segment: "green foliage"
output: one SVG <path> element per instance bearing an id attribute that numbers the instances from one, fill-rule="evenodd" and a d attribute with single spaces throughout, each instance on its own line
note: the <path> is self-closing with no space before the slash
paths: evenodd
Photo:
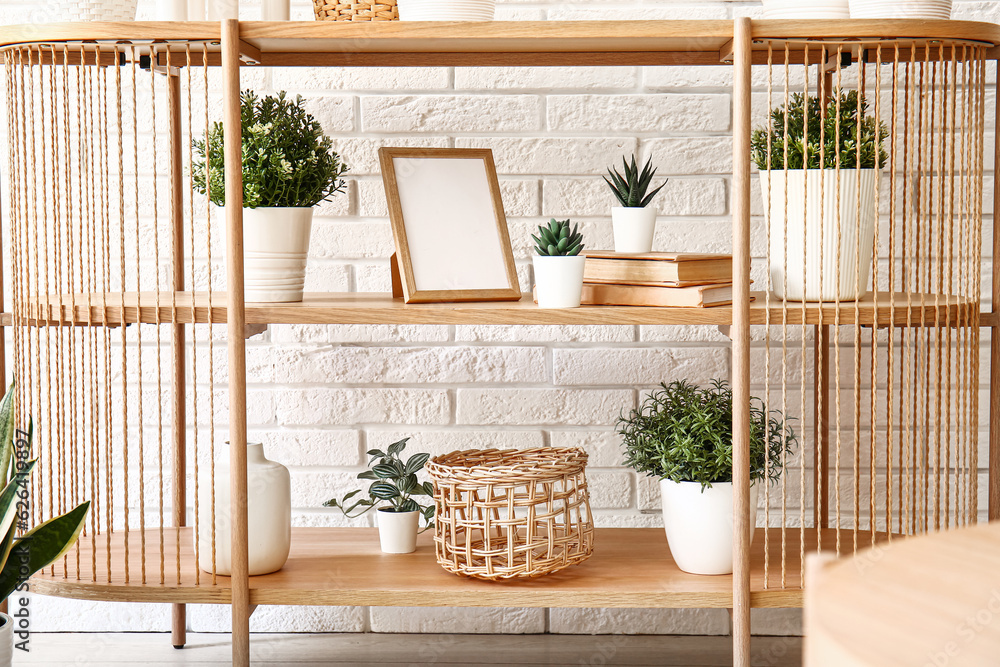
<path id="1" fill-rule="evenodd" d="M 630 165 L 623 156 L 623 164 L 624 174 L 608 167 L 608 176 L 604 177 L 615 196 L 623 207 L 646 207 L 657 193 L 666 185 L 666 181 L 647 195 L 648 188 L 657 169 L 651 167 L 651 156 L 640 172 L 637 165 L 634 153 Z"/>
<path id="2" fill-rule="evenodd" d="M 244 207 L 312 207 L 344 190 L 345 183 L 340 177 L 349 169 L 332 149 L 332 140 L 324 134 L 318 121 L 306 112 L 301 95 L 287 100 L 285 91 L 259 99 L 253 91 L 246 90 L 241 94 L 241 106 Z M 218 206 L 225 206 L 224 130 L 222 122 L 212 124 L 207 139 L 208 169 L 206 169 L 206 140 L 193 141 L 196 157 L 192 168 L 195 191 L 206 195 L 206 170 L 211 201 Z"/>
<path id="3" fill-rule="evenodd" d="M 757 128 L 752 134 L 751 149 L 753 160 L 761 170 L 785 169 L 787 154 L 787 169 L 801 169 L 805 163 L 808 169 L 833 169 L 838 166 L 844 169 L 875 168 L 878 154 L 878 167 L 884 167 L 888 155 L 883 147 L 889 133 L 886 125 L 867 113 L 869 105 L 867 99 L 861 97 L 860 143 L 859 136 L 858 91 L 851 91 L 838 97 L 831 97 L 824 112 L 818 97 L 812 96 L 807 99 L 800 93 L 792 94 L 787 106 L 772 108 L 770 138 L 766 126 Z"/>
<path id="4" fill-rule="evenodd" d="M 548 224 L 539 226 L 537 235 L 531 235 L 535 243 L 535 249 L 539 256 L 577 256 L 584 246 L 582 233 L 578 232 L 578 224 L 570 228 L 570 219 L 560 221 L 552 218 Z"/>
<path id="5" fill-rule="evenodd" d="M 421 506 L 412 496 L 433 496 L 433 484 L 429 482 L 419 483 L 417 473 L 422 469 L 429 458 L 428 453 L 416 453 L 404 462 L 400 455 L 410 438 L 405 438 L 390 445 L 385 452 L 378 449 L 369 450 L 369 469 L 357 475 L 358 479 L 371 480 L 368 490 L 368 498 L 355 498 L 363 491 L 359 489 L 352 491 L 339 500 L 335 498 L 325 502 L 323 506 L 340 508 L 348 518 L 355 518 L 380 505 L 394 512 L 419 511 L 426 524 L 426 528 L 433 527 L 435 505 Z"/>
<path id="6" fill-rule="evenodd" d="M 19 537 L 14 533 L 27 522 L 28 509 L 25 503 L 28 496 L 28 482 L 36 464 L 36 460 L 26 460 L 26 454 L 31 451 L 33 428 L 29 419 L 28 432 L 21 434 L 27 444 L 19 451 L 15 445 L 15 386 L 12 382 L 0 405 L 0 475 L 6 484 L 0 494 L 0 589 L 0 600 L 4 600 L 31 575 L 62 557 L 75 542 L 83 528 L 91 501 L 86 501 L 64 515 L 54 517 L 32 528 Z"/>
<path id="7" fill-rule="evenodd" d="M 705 390 L 680 379 L 661 386 L 646 397 L 640 407 L 619 418 L 616 431 L 623 437 L 627 465 L 639 472 L 662 479 L 699 482 L 704 489 L 716 482 L 732 482 L 732 391 L 724 380 L 714 380 Z M 778 480 L 782 470 L 781 452 L 790 453 L 797 443 L 796 436 L 779 411 L 773 410 L 767 415 L 761 400 L 752 397 L 750 409 L 750 472 L 752 480 Z"/>

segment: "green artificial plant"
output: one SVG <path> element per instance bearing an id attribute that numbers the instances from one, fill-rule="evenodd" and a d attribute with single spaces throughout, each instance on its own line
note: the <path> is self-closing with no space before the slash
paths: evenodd
<path id="1" fill-rule="evenodd" d="M 681 380 L 660 386 L 649 394 L 638 408 L 620 416 L 616 430 L 624 440 L 625 464 L 638 471 L 657 478 L 701 483 L 703 490 L 718 482 L 731 482 L 733 461 L 732 430 L 732 391 L 724 380 L 715 380 L 705 389 Z M 752 480 L 779 479 L 783 466 L 782 453 L 789 454 L 797 443 L 795 433 L 779 411 L 772 410 L 768 413 L 760 399 L 752 397 L 750 405 L 750 474 Z"/>
<path id="2" fill-rule="evenodd" d="M 241 106 L 244 207 L 311 207 L 332 197 L 344 189 L 345 183 L 341 177 L 348 168 L 332 148 L 332 140 L 325 135 L 319 122 L 305 110 L 302 97 L 288 98 L 283 90 L 275 96 L 259 97 L 248 89 L 241 94 Z M 224 128 L 220 121 L 210 127 L 206 140 L 193 141 L 196 156 L 192 170 L 195 190 L 202 194 L 209 194 L 212 202 L 218 206 L 225 206 Z"/>
<path id="3" fill-rule="evenodd" d="M 657 193 L 666 185 L 666 181 L 651 192 L 646 193 L 657 170 L 651 166 L 651 156 L 640 172 L 634 153 L 630 164 L 623 156 L 623 173 L 619 173 L 616 169 L 608 168 L 608 175 L 604 179 L 621 205 L 628 208 L 646 207 Z"/>
<path id="4" fill-rule="evenodd" d="M 582 233 L 578 231 L 578 224 L 570 228 L 570 220 L 557 220 L 553 218 L 548 224 L 539 226 L 537 235 L 531 235 L 535 243 L 535 250 L 539 256 L 577 256 L 584 247 Z"/>

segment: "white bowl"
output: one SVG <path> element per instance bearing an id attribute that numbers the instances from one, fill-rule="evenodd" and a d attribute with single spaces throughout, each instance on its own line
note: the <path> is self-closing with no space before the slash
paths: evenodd
<path id="1" fill-rule="evenodd" d="M 909 19 L 950 19 L 952 10 L 952 0 L 895 0 L 889 3 L 882 0 L 850 0 L 850 6 L 851 18 L 886 18 Z"/>

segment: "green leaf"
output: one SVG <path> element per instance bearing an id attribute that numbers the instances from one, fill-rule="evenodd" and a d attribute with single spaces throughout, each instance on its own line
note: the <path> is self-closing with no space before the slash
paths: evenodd
<path id="1" fill-rule="evenodd" d="M 369 491 L 370 495 L 381 500 L 391 500 L 399 496 L 399 490 L 394 485 L 384 482 L 377 482 L 370 487 Z"/>
<path id="2" fill-rule="evenodd" d="M 396 455 L 404 449 L 409 438 L 408 437 L 390 445 L 387 452 L 389 456 Z"/>
<path id="3" fill-rule="evenodd" d="M 425 463 L 429 460 L 429 453 L 417 453 L 410 457 L 406 463 L 405 468 L 405 473 L 415 473 L 424 467 Z"/>
<path id="4" fill-rule="evenodd" d="M 378 479 L 377 475 L 371 470 L 367 470 L 358 474 L 357 479 L 372 480 Z"/>
<path id="5" fill-rule="evenodd" d="M 388 464 L 378 464 L 373 467 L 371 472 L 379 479 L 391 479 L 396 477 L 398 472 L 395 466 Z"/>
<path id="6" fill-rule="evenodd" d="M 15 424 L 15 383 L 12 381 L 0 405 L 0 479 L 6 480 L 10 477 L 8 473 L 15 446 L 14 440 Z"/>
<path id="7" fill-rule="evenodd" d="M 16 588 L 23 579 L 22 574 L 31 575 L 55 561 L 68 551 L 78 537 L 83 528 L 90 505 L 89 500 L 63 515 L 55 517 L 34 527 L 14 543 L 0 576 L 0 599 L 6 599 Z"/>
<path id="8" fill-rule="evenodd" d="M 381 450 L 377 449 L 372 449 L 367 451 L 368 456 L 381 457 L 387 457 L 386 453 Z"/>
<path id="9" fill-rule="evenodd" d="M 26 494 L 30 477 L 36 465 L 36 460 L 31 460 L 25 464 L 21 471 L 15 474 L 0 493 L 0 534 L 5 534 L 10 531 L 16 518 L 18 497 L 22 492 Z"/>

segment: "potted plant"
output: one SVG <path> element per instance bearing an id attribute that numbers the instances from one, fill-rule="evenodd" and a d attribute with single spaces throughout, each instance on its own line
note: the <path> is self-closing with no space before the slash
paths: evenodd
<path id="1" fill-rule="evenodd" d="M 553 218 L 548 224 L 539 226 L 537 235 L 531 235 L 535 243 L 535 255 L 533 259 L 536 298 L 539 308 L 572 308 L 580 306 L 582 292 L 585 257 L 580 254 L 584 246 L 582 234 L 578 230 L 578 225 L 570 226 L 570 220 L 557 220 Z"/>
<path id="2" fill-rule="evenodd" d="M 879 185 L 879 170 L 888 158 L 882 146 L 889 133 L 885 125 L 867 113 L 868 102 L 855 91 L 830 98 L 824 111 L 818 98 L 795 93 L 786 105 L 772 109 L 770 127 L 757 127 L 752 136 L 752 156 L 759 169 L 764 208 L 770 224 L 770 284 L 777 297 L 799 301 L 855 300 L 865 295 L 871 266 L 877 210 L 874 197 Z"/>
<path id="3" fill-rule="evenodd" d="M 709 387 L 703 389 L 680 379 L 652 391 L 639 407 L 620 417 L 616 430 L 623 437 L 626 466 L 659 479 L 665 532 L 672 556 L 680 570 L 696 574 L 727 574 L 732 572 L 733 517 L 732 457 L 732 391 L 724 380 L 714 380 Z M 796 443 L 796 435 L 777 410 L 767 412 L 759 398 L 751 400 L 750 450 L 751 480 L 750 506 L 756 511 L 758 491 L 762 482 L 779 479 L 782 470 L 782 452 L 790 453 Z"/>
<path id="4" fill-rule="evenodd" d="M 314 206 L 343 191 L 345 183 L 341 177 L 347 170 L 317 120 L 306 111 L 301 95 L 289 100 L 284 92 L 260 98 L 252 91 L 243 91 L 241 105 L 244 206 L 243 212 L 246 302 L 301 302 Z M 207 194 L 218 207 L 225 207 L 223 124 L 214 123 L 205 140 L 193 142 L 196 155 L 193 167 L 194 188 L 201 194 Z"/>
<path id="5" fill-rule="evenodd" d="M 378 449 L 369 450 L 369 469 L 357 475 L 358 479 L 372 480 L 367 491 L 368 497 L 350 501 L 363 492 L 359 489 L 348 493 L 340 501 L 335 498 L 325 502 L 323 506 L 340 508 L 349 518 L 355 518 L 374 508 L 378 510 L 376 515 L 382 552 L 397 554 L 412 553 L 415 549 L 420 517 L 426 522 L 424 530 L 433 527 L 435 506 L 421 506 L 412 496 L 433 496 L 433 484 L 429 482 L 419 483 L 417 475 L 429 458 L 429 453 L 416 453 L 404 462 L 400 455 L 410 438 L 405 438 L 390 445 L 385 452 Z"/>
<path id="6" fill-rule="evenodd" d="M 17 517 L 26 510 L 22 494 L 27 494 L 27 486 L 37 460 L 27 458 L 31 451 L 33 429 L 30 419 L 27 432 L 15 428 L 15 384 L 11 384 L 0 405 L 0 473 L 5 483 L 0 496 L 0 600 L 6 600 L 16 591 L 26 590 L 21 585 L 33 574 L 61 558 L 76 541 L 83 528 L 91 501 L 82 503 L 65 514 L 51 518 L 18 536 L 15 531 L 25 529 L 24 521 Z M 15 620 L 7 614 L 0 614 L 0 667 L 11 666 L 15 626 Z"/>
<path id="7" fill-rule="evenodd" d="M 651 167 L 650 157 L 640 172 L 633 153 L 630 165 L 623 156 L 623 174 L 608 167 L 608 176 L 603 177 L 621 206 L 612 207 L 612 216 L 615 251 L 626 253 L 647 253 L 651 251 L 656 219 L 656 209 L 647 207 L 653 197 L 666 185 L 666 181 L 651 192 L 647 192 L 657 169 Z"/>

